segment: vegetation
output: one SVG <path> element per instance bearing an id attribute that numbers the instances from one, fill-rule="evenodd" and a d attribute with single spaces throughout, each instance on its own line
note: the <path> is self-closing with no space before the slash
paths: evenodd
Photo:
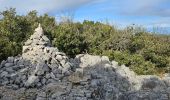
<path id="1" fill-rule="evenodd" d="M 98 55 L 104 55 L 108 56 L 111 60 L 115 60 L 119 62 L 119 64 L 124 64 L 133 70 L 138 74 L 156 74 L 168 72 L 170 71 L 170 36 L 168 35 L 153 34 L 146 31 L 139 27 L 130 26 L 124 29 L 120 30 L 110 25 L 97 22 L 89 21 L 85 20 L 83 23 L 68 21 L 57 23 L 55 18 L 51 17 L 46 14 L 38 16 L 36 11 L 31 11 L 26 15 L 22 16 L 16 14 L 15 9 L 11 9 L 4 11 L 0 13 L 0 61 L 7 58 L 9 56 L 15 56 L 21 53 L 23 43 L 27 40 L 34 30 L 38 25 L 38 23 L 41 23 L 44 29 L 45 33 L 50 39 L 53 45 L 59 48 L 59 50 L 65 52 L 68 56 L 73 57 L 78 54 L 82 53 L 86 53 Z"/>

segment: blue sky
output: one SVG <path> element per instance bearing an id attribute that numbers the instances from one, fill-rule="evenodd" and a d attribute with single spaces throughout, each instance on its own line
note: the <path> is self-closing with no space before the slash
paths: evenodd
<path id="1" fill-rule="evenodd" d="M 150 29 L 153 27 L 159 27 L 166 30 L 166 32 L 170 32 L 169 30 L 170 28 L 170 0 L 0 0 L 0 11 L 2 11 L 10 7 L 12 7 L 16 8 L 17 12 L 20 14 L 25 14 L 29 11 L 33 10 L 37 10 L 40 14 L 47 13 L 57 18 L 62 15 L 74 15 L 74 21 L 92 20 L 95 21 L 104 21 L 102 22 L 108 21 L 112 24 L 122 27 L 133 24 L 141 25 Z"/>

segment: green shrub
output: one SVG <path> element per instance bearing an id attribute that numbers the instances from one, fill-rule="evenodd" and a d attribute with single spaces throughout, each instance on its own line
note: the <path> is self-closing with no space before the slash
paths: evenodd
<path id="1" fill-rule="evenodd" d="M 63 23 L 65 24 L 61 24 L 56 28 L 55 32 L 56 30 L 55 38 L 53 42 L 53 45 L 57 47 L 62 51 L 66 53 L 68 55 L 72 57 L 74 57 L 76 53 L 77 54 L 82 53 L 87 51 L 88 47 L 87 49 L 88 44 L 85 40 L 85 38 L 79 30 L 77 26 L 79 24 L 67 23 Z"/>
<path id="2" fill-rule="evenodd" d="M 109 51 L 107 52 L 106 52 L 102 55 L 107 55 L 110 59 L 114 59 L 115 61 L 119 62 L 119 65 L 125 64 L 125 65 L 134 71 L 138 74 L 143 75 L 143 74 L 147 75 L 145 74 L 149 75 L 157 73 L 155 71 L 155 64 L 153 64 L 153 63 L 149 61 L 145 61 L 144 57 L 142 55 L 138 54 L 131 54 L 127 52 L 113 51 Z"/>

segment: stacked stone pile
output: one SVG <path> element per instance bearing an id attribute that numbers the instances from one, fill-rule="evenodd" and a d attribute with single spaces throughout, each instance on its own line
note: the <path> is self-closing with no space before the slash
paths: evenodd
<path id="1" fill-rule="evenodd" d="M 32 35 L 31 35 L 30 39 L 26 41 L 24 46 L 23 47 L 23 52 L 22 56 L 12 57 L 7 57 L 9 58 L 5 61 L 2 61 L 1 66 L 0 64 L 1 68 L 0 73 L 1 71 L 0 78 L 1 78 L 0 83 L 2 85 L 6 85 L 15 89 L 17 89 L 23 87 L 40 87 L 49 83 L 53 82 L 58 81 L 65 76 L 69 75 L 71 72 L 71 64 L 69 61 L 69 60 L 65 54 L 61 52 L 58 52 L 58 49 L 53 47 L 49 47 L 51 46 L 49 39 L 43 34 L 43 31 L 40 25 L 38 25 L 40 26 L 36 29 L 34 34 Z"/>
<path id="2" fill-rule="evenodd" d="M 170 75 L 166 74 L 168 75 L 162 79 L 156 76 L 139 76 L 137 75 L 127 67 L 123 65 L 119 66 L 117 62 L 113 61 L 109 61 L 109 58 L 105 56 L 94 56 L 86 54 L 82 54 L 78 55 L 74 58 L 69 59 L 63 52 L 59 52 L 57 48 L 51 47 L 51 44 L 49 40 L 44 34 L 42 29 L 40 25 L 35 31 L 35 32 L 25 43 L 23 47 L 23 52 L 21 56 L 13 57 L 8 57 L 8 59 L 1 62 L 0 69 L 0 99 L 3 100 L 170 100 Z"/>

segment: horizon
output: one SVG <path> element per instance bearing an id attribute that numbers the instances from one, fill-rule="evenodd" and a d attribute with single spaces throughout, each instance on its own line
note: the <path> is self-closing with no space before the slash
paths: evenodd
<path id="1" fill-rule="evenodd" d="M 112 0 L 92 0 L 94 1 L 88 0 L 67 0 L 67 2 L 60 0 L 35 0 L 37 1 L 31 0 L 27 1 L 19 0 L 0 0 L 0 12 L 12 7 L 12 8 L 16 8 L 17 14 L 21 15 L 25 15 L 26 14 L 30 11 L 35 10 L 41 15 L 46 13 L 58 19 L 58 17 L 63 16 L 71 16 L 75 22 L 81 22 L 85 20 L 104 22 L 108 21 L 111 25 L 115 25 L 119 27 L 125 27 L 133 24 L 144 27 L 149 31 L 154 31 L 165 34 L 170 34 L 170 7 L 167 5 L 170 5 L 170 1 L 168 0 L 118 0 L 120 1 Z"/>

